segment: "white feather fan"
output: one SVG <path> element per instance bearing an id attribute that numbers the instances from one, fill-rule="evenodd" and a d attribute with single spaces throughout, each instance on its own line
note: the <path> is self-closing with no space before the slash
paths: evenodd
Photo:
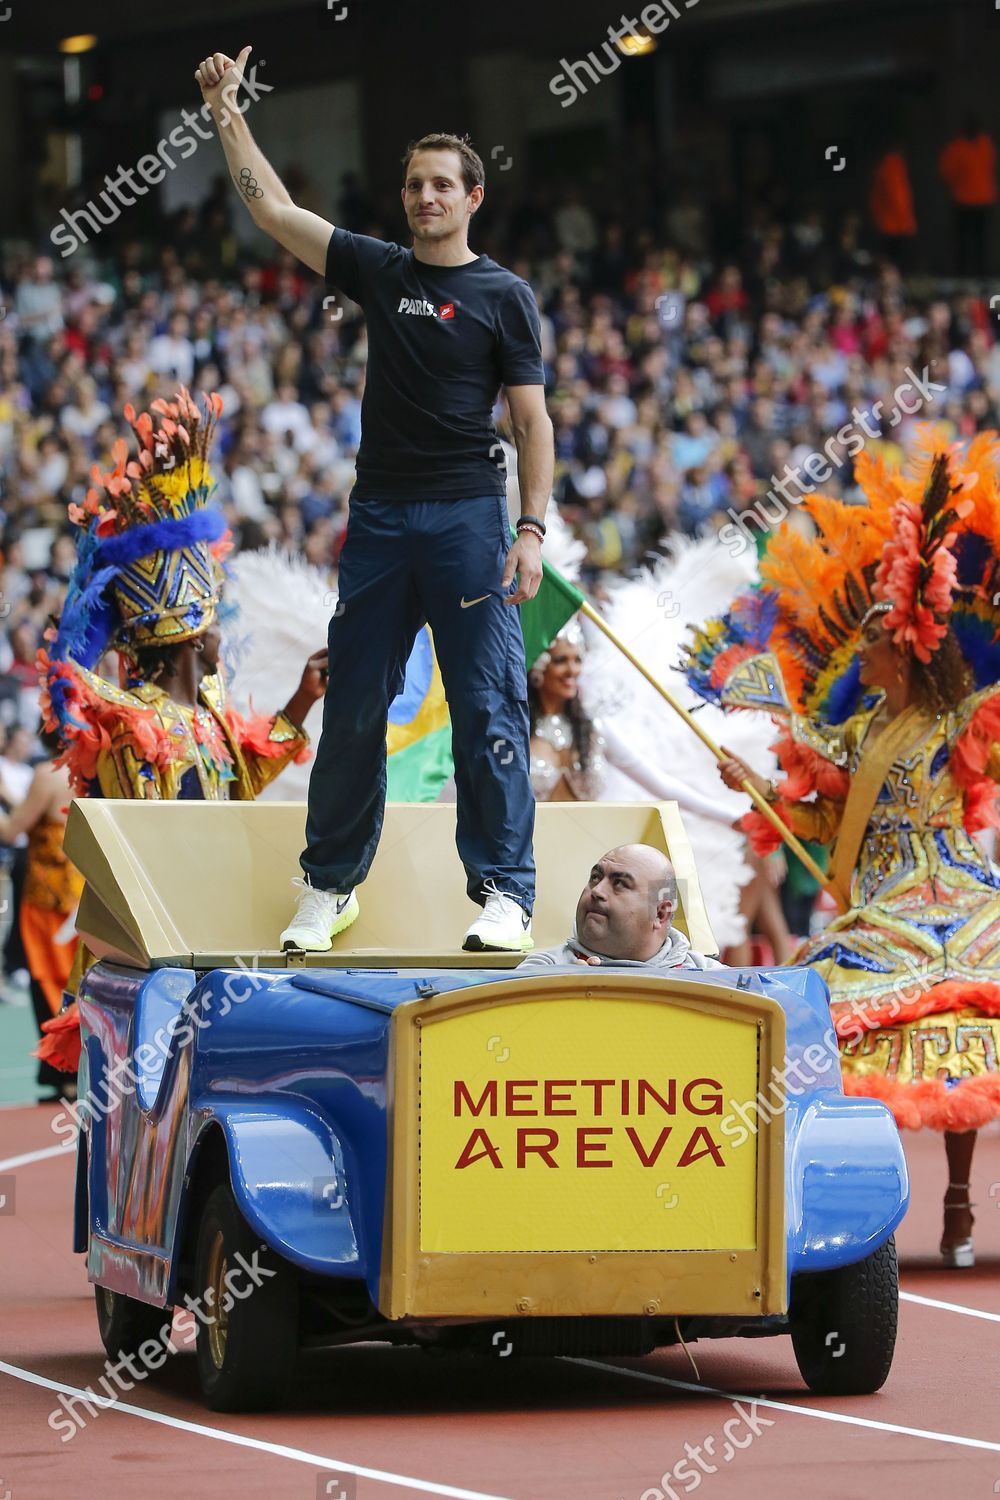
<path id="1" fill-rule="evenodd" d="M 766 776 L 772 773 L 776 760 L 769 748 L 775 730 L 767 717 L 749 713 L 728 714 L 704 703 L 690 690 L 679 664 L 688 626 L 724 612 L 734 597 L 756 581 L 756 559 L 749 555 L 735 559 L 714 539 L 675 539 L 672 554 L 641 570 L 636 577 L 611 581 L 602 614 L 612 628 L 659 681 L 696 716 L 716 742 L 730 747 Z M 603 634 L 590 627 L 582 681 L 583 699 L 592 713 L 614 718 L 614 727 L 641 759 L 683 780 L 738 817 L 748 810 L 748 798 L 723 786 L 714 756 Z M 685 810 L 683 816 L 695 855 L 701 886 L 717 940 L 722 947 L 742 940 L 745 924 L 738 910 L 740 888 L 752 877 L 743 856 L 744 838 L 738 831 Z M 604 795 L 610 800 L 644 800 L 648 795 L 632 778 L 610 766 Z"/>
<path id="2" fill-rule="evenodd" d="M 307 657 L 326 645 L 328 624 L 338 600 L 324 571 L 273 545 L 267 550 L 238 553 L 230 564 L 231 578 L 226 587 L 226 605 L 236 608 L 225 626 L 223 654 L 228 674 L 230 699 L 238 712 L 273 714 L 287 702 L 296 689 Z M 290 764 L 261 795 L 268 800 L 305 800 L 311 766 L 311 760 L 301 765 Z M 322 700 L 312 707 L 304 725 L 315 748 L 322 724 Z"/>

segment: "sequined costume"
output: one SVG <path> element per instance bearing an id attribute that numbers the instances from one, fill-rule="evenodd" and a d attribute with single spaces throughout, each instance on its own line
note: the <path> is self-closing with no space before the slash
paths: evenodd
<path id="1" fill-rule="evenodd" d="M 129 462 L 124 440 L 113 444 L 114 470 L 103 475 L 96 466 L 84 506 L 70 505 L 70 518 L 77 526 L 77 562 L 57 629 L 45 633 L 50 649 L 38 653 L 46 727 L 59 732 L 62 749 L 58 764 L 66 764 L 76 795 L 136 799 L 251 800 L 293 760 L 308 758 L 308 736 L 285 715 L 240 717 L 228 703 L 222 669 L 201 676 L 195 707 L 176 700 L 156 683 L 167 652 L 203 637 L 217 619 L 224 585 L 223 559 L 231 543 L 223 515 L 209 504 L 213 486 L 208 461 L 213 429 L 222 405 L 214 393 L 204 413 L 182 387 L 173 403 L 158 401 L 138 417 L 130 405 L 124 413 L 138 440 L 138 460 Z M 63 1069 L 74 1067 L 79 1050 L 79 1024 L 75 1004 L 47 1026 L 39 1056 Z M 119 683 L 107 681 L 98 670 L 107 653 L 118 654 Z M 81 945 L 67 989 L 73 993 L 89 957 Z"/>
<path id="2" fill-rule="evenodd" d="M 954 711 L 915 722 L 913 744 L 895 758 L 878 794 L 852 882 L 850 909 L 802 947 L 794 962 L 814 965 L 830 985 L 833 1017 L 841 1040 L 843 1073 L 848 1092 L 873 1093 L 891 1104 L 901 1125 L 971 1128 L 1000 1113 L 1000 876 L 964 827 L 964 794 L 953 769 L 952 758 L 978 708 L 1000 722 L 1000 703 L 992 693 L 984 702 L 980 694 Z M 827 843 L 837 835 L 845 799 L 826 794 L 812 803 L 782 802 L 788 823 L 798 835 Z M 838 762 L 850 776 L 858 771 L 876 707 L 846 721 Z M 988 759 L 990 775 L 1000 774 L 1000 747 L 993 742 Z M 955 1086 L 975 1079 L 975 1089 Z"/>
<path id="3" fill-rule="evenodd" d="M 176 701 L 153 683 L 138 682 L 129 689 L 118 688 L 86 672 L 87 689 L 102 703 L 106 741 L 96 755 L 88 792 L 106 797 L 146 800 L 253 800 L 291 761 L 304 759 L 309 738 L 281 712 L 270 718 L 240 716 L 228 704 L 222 671 L 202 678 L 199 688 L 200 706 L 195 709 Z M 143 734 L 136 734 L 136 716 L 142 716 Z"/>
<path id="4" fill-rule="evenodd" d="M 144 669 L 156 653 L 202 637 L 217 619 L 224 582 L 223 560 L 231 543 L 223 516 L 209 504 L 213 486 L 207 459 L 222 400 L 214 393 L 203 413 L 182 386 L 173 404 L 159 400 L 138 417 L 130 405 L 124 411 L 138 441 L 138 461 L 129 462 L 124 441 L 114 443 L 115 470 L 103 475 L 96 466 L 84 506 L 70 505 L 70 518 L 78 526 L 77 561 L 58 628 L 47 633 L 51 648 L 38 656 L 43 679 L 42 705 L 48 728 L 58 730 L 76 794 L 142 799 L 250 800 L 291 760 L 305 758 L 308 737 L 282 714 L 242 719 L 227 703 L 222 671 L 201 676 L 196 708 L 171 698 Z M 97 669 L 109 649 L 118 653 L 120 683 L 107 682 Z"/>
<path id="5" fill-rule="evenodd" d="M 540 716 L 533 727 L 530 772 L 533 792 L 537 801 L 557 800 L 561 783 L 565 789 L 565 800 L 597 800 L 600 795 L 605 764 L 604 741 L 599 720 L 593 720 L 587 770 L 583 768 L 578 754 L 573 754 L 572 761 L 566 764 L 567 753 L 575 750 L 572 722 L 565 714 L 554 713 Z"/>
<path id="6" fill-rule="evenodd" d="M 802 506 L 818 529 L 813 540 L 785 529 L 773 540 L 761 569 L 762 587 L 695 634 L 688 677 L 706 697 L 734 708 L 768 708 L 782 727 L 776 750 L 785 776 L 775 789 L 778 814 L 800 836 L 834 844 L 832 870 L 847 909 L 804 946 L 792 961 L 814 965 L 828 982 L 846 1092 L 881 1097 L 902 1126 L 973 1131 L 1000 1113 L 1000 876 L 971 835 L 997 823 L 997 782 L 1000 777 L 1000 616 L 997 612 L 1000 528 L 997 434 L 979 434 L 965 456 L 931 431 L 910 475 L 890 474 L 879 461 L 862 454 L 855 471 L 869 504 L 855 507 L 815 495 Z M 874 611 L 884 612 L 886 634 L 925 663 L 950 627 L 977 689 L 954 708 L 936 713 L 915 703 L 872 731 L 884 694 L 861 688 L 856 653 L 860 624 Z M 756 811 L 743 820 L 760 852 L 776 846 L 779 838 Z"/>

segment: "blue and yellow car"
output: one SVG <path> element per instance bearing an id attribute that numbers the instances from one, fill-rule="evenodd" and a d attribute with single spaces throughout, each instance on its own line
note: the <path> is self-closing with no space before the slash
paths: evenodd
<path id="1" fill-rule="evenodd" d="M 441 893 L 460 886 L 452 807 L 392 805 L 359 919 L 328 954 L 297 957 L 262 947 L 284 924 L 303 826 L 303 805 L 88 802 L 72 805 L 66 848 L 87 879 L 77 924 L 97 962 L 83 978 L 75 1248 L 86 1255 L 104 1345 L 114 1358 L 169 1335 L 172 1308 L 194 1318 L 199 1375 L 207 1404 L 218 1410 L 263 1408 L 280 1398 L 299 1349 L 374 1340 L 487 1355 L 642 1355 L 663 1346 L 714 1337 L 790 1335 L 805 1384 L 818 1393 L 871 1393 L 886 1380 L 894 1349 L 898 1288 L 893 1233 L 907 1206 L 907 1174 L 897 1128 L 881 1103 L 844 1096 L 824 983 L 806 969 L 676 971 L 676 977 L 591 967 L 518 975 L 516 955 L 458 953 L 452 946 L 468 917 Z M 545 947 L 564 940 L 586 872 L 607 848 L 633 840 L 657 845 L 674 859 L 681 899 L 676 922 L 704 952 L 714 947 L 683 826 L 675 806 L 551 804 L 538 808 L 536 941 Z"/>

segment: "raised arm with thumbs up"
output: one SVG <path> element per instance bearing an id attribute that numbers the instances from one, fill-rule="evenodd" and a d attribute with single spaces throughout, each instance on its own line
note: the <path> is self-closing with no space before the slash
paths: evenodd
<path id="1" fill-rule="evenodd" d="M 255 142 L 244 117 L 251 98 L 271 88 L 256 82 L 252 90 L 244 75 L 251 48 L 246 45 L 235 60 L 219 51 L 201 61 L 194 75 L 217 126 L 232 180 L 256 225 L 314 271 L 324 274 L 327 250 L 334 226 L 322 217 L 295 205 L 283 183 Z M 240 102 L 237 97 L 244 83 L 250 91 Z"/>

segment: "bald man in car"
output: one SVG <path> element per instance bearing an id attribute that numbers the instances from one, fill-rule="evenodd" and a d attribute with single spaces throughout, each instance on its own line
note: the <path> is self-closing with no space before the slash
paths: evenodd
<path id="1" fill-rule="evenodd" d="M 673 866 L 663 852 L 646 844 L 629 844 L 609 851 L 594 865 L 579 900 L 572 934 L 562 946 L 534 953 L 518 966 L 518 975 L 572 964 L 665 971 L 681 968 L 707 969 L 723 967 L 717 960 L 693 951 L 686 937 L 671 925 L 676 903 L 676 878 Z"/>

